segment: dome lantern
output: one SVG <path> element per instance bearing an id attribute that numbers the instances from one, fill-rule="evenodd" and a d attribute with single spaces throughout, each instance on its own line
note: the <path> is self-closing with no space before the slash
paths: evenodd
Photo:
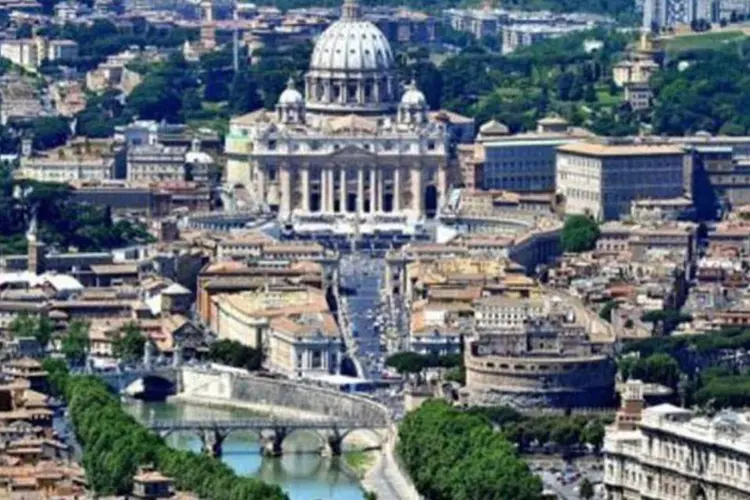
<path id="1" fill-rule="evenodd" d="M 348 20 L 358 20 L 361 16 L 361 9 L 356 0 L 345 0 L 342 9 L 342 14 L 341 18 Z"/>

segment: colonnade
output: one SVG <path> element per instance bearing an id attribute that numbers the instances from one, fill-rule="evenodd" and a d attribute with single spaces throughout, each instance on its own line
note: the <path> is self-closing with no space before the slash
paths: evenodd
<path id="1" fill-rule="evenodd" d="M 424 215 L 424 189 L 427 184 L 423 170 L 419 167 L 388 167 L 369 165 L 354 167 L 343 165 L 335 165 L 313 168 L 309 166 L 295 167 L 299 174 L 294 176 L 293 167 L 282 165 L 279 170 L 280 212 L 286 215 L 294 210 L 304 213 L 334 213 L 338 214 L 357 213 L 361 214 L 370 213 L 399 212 L 408 210 L 420 215 Z M 436 186 L 438 197 L 442 197 L 446 190 L 446 175 L 445 168 L 438 168 Z M 298 203 L 297 192 L 300 198 Z"/>

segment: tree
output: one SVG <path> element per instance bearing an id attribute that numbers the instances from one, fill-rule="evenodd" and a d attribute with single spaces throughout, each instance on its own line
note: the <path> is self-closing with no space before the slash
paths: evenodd
<path id="1" fill-rule="evenodd" d="M 181 100 L 167 80 L 161 77 L 155 76 L 153 77 L 148 77 L 132 91 L 128 100 L 128 105 L 140 119 L 146 119 L 174 121 L 177 117 L 180 110 Z"/>
<path id="2" fill-rule="evenodd" d="M 593 103 L 597 101 L 597 95 L 593 84 L 590 84 L 586 86 L 584 94 L 584 100 L 588 103 Z"/>
<path id="3" fill-rule="evenodd" d="M 541 480 L 532 474 L 527 465 L 518 458 L 513 448 L 504 435 L 495 431 L 486 418 L 454 408 L 444 401 L 435 400 L 426 402 L 408 414 L 399 427 L 397 450 L 418 491 L 424 496 L 434 500 L 475 499 L 496 500 L 506 499 L 527 500 L 539 498 L 542 490 Z"/>
<path id="4" fill-rule="evenodd" d="M 9 330 L 14 339 L 33 337 L 36 329 L 36 318 L 26 313 L 21 313 L 12 320 L 9 326 Z"/>
<path id="5" fill-rule="evenodd" d="M 9 326 L 9 330 L 12 334 L 14 338 L 31 337 L 35 338 L 42 348 L 46 349 L 51 339 L 54 329 L 54 325 L 48 317 L 36 315 L 33 316 L 23 313 L 13 319 Z"/>
<path id="6" fill-rule="evenodd" d="M 69 373 L 69 369 L 65 360 L 57 358 L 52 358 L 48 357 L 42 360 L 42 368 L 49 374 L 47 376 L 50 394 L 55 397 L 60 397 L 65 394 Z"/>
<path id="7" fill-rule="evenodd" d="M 237 115 L 247 113 L 261 108 L 263 103 L 258 92 L 258 88 L 251 71 L 244 69 L 237 72 L 234 77 L 230 88 L 229 101 L 229 107 L 232 115 Z"/>
<path id="8" fill-rule="evenodd" d="M 85 360 L 88 353 L 89 345 L 89 341 L 88 324 L 77 320 L 71 323 L 65 335 L 62 340 L 61 349 L 68 362 L 74 365 L 81 365 Z"/>
<path id="9" fill-rule="evenodd" d="M 566 220 L 562 231 L 561 242 L 564 251 L 578 253 L 593 249 L 599 236 L 599 229 L 597 223 L 590 217 L 583 215 L 571 215 Z"/>
<path id="10" fill-rule="evenodd" d="M 393 368 L 402 375 L 411 374 L 420 374 L 427 366 L 427 362 L 426 357 L 420 354 L 412 352 L 401 352 L 392 355 L 387 358 L 385 364 L 389 367 Z"/>
<path id="11" fill-rule="evenodd" d="M 679 382 L 681 373 L 679 365 L 673 357 L 665 353 L 658 353 L 643 357 L 635 357 L 631 355 L 618 359 L 618 365 L 621 374 L 624 380 L 633 379 L 637 379 L 647 383 L 657 383 L 671 388 L 676 389 Z"/>
<path id="12" fill-rule="evenodd" d="M 255 479 L 237 476 L 226 464 L 208 455 L 176 450 L 168 447 L 162 438 L 143 427 L 121 407 L 119 400 L 110 394 L 104 383 L 94 377 L 72 376 L 66 383 L 66 397 L 70 418 L 83 451 L 82 463 L 86 471 L 88 486 L 96 496 L 119 496 L 128 495 L 132 488 L 132 479 L 139 466 L 150 465 L 174 479 L 176 488 L 189 491 L 199 498 L 215 499 L 281 500 L 288 499 L 279 486 L 267 484 Z"/>
<path id="13" fill-rule="evenodd" d="M 229 85 L 225 79 L 226 77 L 223 72 L 210 72 L 205 76 L 204 98 L 206 101 L 213 102 L 218 102 L 228 100 L 230 93 Z"/>
<path id="14" fill-rule="evenodd" d="M 612 311 L 617 308 L 617 302 L 611 300 L 606 302 L 600 311 L 599 316 L 606 321 L 611 322 L 612 320 Z"/>
<path id="15" fill-rule="evenodd" d="M 69 136 L 70 132 L 69 124 L 64 118 L 56 117 L 43 117 L 35 119 L 32 123 L 33 143 L 34 149 L 43 150 L 53 148 L 65 144 Z"/>
<path id="16" fill-rule="evenodd" d="M 223 339 L 212 343 L 209 349 L 208 357 L 211 361 L 239 368 L 243 368 L 249 371 L 254 371 L 261 368 L 263 360 L 263 350 L 250 347 L 233 340 Z"/>
<path id="17" fill-rule="evenodd" d="M 582 440 L 594 447 L 595 451 L 598 453 L 602 446 L 605 434 L 605 428 L 602 422 L 598 420 L 590 421 L 584 428 L 581 437 Z"/>
<path id="18" fill-rule="evenodd" d="M 589 500 L 594 497 L 595 492 L 594 491 L 593 485 L 588 478 L 583 478 L 579 487 L 579 496 L 584 500 Z"/>
<path id="19" fill-rule="evenodd" d="M 135 322 L 130 322 L 124 326 L 118 337 L 115 340 L 113 344 L 113 352 L 114 356 L 123 361 L 130 363 L 137 362 L 143 355 L 145 345 L 147 341 L 146 337 Z"/>

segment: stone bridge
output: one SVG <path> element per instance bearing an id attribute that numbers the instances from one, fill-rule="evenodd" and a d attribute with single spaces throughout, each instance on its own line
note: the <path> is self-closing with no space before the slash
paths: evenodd
<path id="1" fill-rule="evenodd" d="M 374 432 L 367 422 L 329 418 L 305 419 L 282 419 L 272 418 L 263 418 L 220 420 L 205 419 L 201 420 L 174 420 L 154 421 L 146 423 L 147 427 L 165 437 L 175 432 L 192 432 L 197 434 L 201 440 L 203 451 L 217 457 L 221 457 L 224 440 L 234 431 L 247 431 L 255 433 L 259 438 L 264 454 L 275 457 L 283 455 L 283 441 L 296 431 L 312 431 L 320 437 L 323 445 L 321 451 L 332 456 L 341 456 L 343 440 L 353 431 L 362 429 Z"/>

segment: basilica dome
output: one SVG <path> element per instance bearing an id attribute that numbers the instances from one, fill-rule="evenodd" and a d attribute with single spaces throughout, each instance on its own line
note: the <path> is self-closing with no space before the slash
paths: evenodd
<path id="1" fill-rule="evenodd" d="M 335 72 L 376 72 L 390 69 L 393 65 L 393 55 L 388 41 L 381 31 L 371 22 L 355 19 L 343 18 L 333 24 L 321 35 L 316 44 L 313 51 L 310 65 L 311 70 Z"/>
<path id="2" fill-rule="evenodd" d="M 305 82 L 305 99 L 308 109 L 314 112 L 332 114 L 374 114 L 392 111 L 398 102 L 396 98 L 396 80 L 393 74 L 394 58 L 389 42 L 383 33 L 372 22 L 361 19 L 360 7 L 355 0 L 345 0 L 342 9 L 342 16 L 322 33 L 315 44 Z"/>

